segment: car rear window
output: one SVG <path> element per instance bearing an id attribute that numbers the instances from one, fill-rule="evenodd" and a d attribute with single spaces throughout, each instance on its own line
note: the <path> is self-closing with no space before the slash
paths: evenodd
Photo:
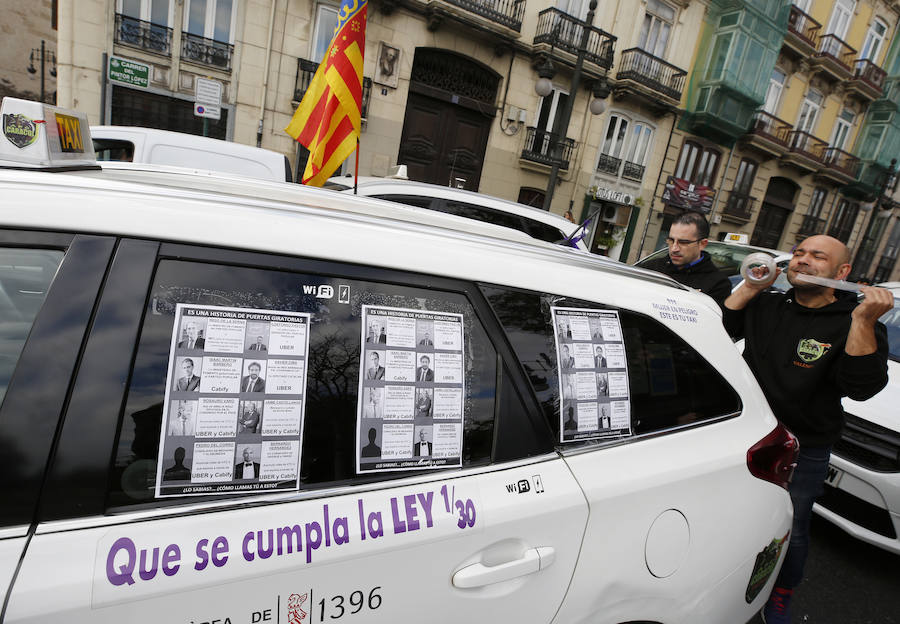
<path id="1" fill-rule="evenodd" d="M 657 321 L 638 313 L 588 301 L 485 284 L 481 287 L 504 329 L 521 364 L 525 370 L 550 427 L 558 434 L 560 427 L 560 391 L 557 364 L 560 360 L 556 350 L 550 307 L 585 308 L 615 311 L 620 320 L 626 359 L 633 435 L 654 433 L 738 413 L 741 409 L 740 397 L 719 372 L 682 338 Z"/>
<path id="2" fill-rule="evenodd" d="M 415 195 L 384 194 L 375 196 L 381 199 L 441 212 L 505 227 L 523 232 L 536 239 L 553 243 L 561 241 L 567 236 L 559 229 L 536 220 L 473 203 L 439 198 L 432 198 Z"/>

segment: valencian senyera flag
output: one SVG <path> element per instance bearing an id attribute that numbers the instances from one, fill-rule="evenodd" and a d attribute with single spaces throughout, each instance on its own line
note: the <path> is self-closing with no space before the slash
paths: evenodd
<path id="1" fill-rule="evenodd" d="M 355 149 L 361 128 L 361 105 L 367 7 L 367 0 L 342 0 L 334 33 L 329 47 L 291 121 L 285 129 L 288 134 L 308 149 L 310 153 L 302 179 L 303 184 L 321 186 Z"/>

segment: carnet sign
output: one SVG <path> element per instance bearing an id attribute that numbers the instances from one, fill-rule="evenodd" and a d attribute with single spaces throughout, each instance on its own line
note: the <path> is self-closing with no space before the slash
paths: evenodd
<path id="1" fill-rule="evenodd" d="M 149 88 L 149 80 L 150 66 L 146 64 L 136 62 L 113 56 L 109 59 L 108 72 L 108 76 L 110 80 L 131 86 L 145 88 Z"/>

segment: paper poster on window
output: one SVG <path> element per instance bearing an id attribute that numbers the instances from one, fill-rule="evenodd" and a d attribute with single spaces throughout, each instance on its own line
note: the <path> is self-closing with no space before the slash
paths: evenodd
<path id="1" fill-rule="evenodd" d="M 298 490 L 299 484 L 300 451 L 302 444 L 310 314 L 254 309 L 180 304 L 176 306 L 158 457 L 156 497 L 227 494 L 238 492 Z"/>
<path id="2" fill-rule="evenodd" d="M 357 469 L 359 473 L 384 471 L 415 470 L 462 466 L 462 453 L 464 382 L 464 357 L 463 316 L 459 314 L 363 305 L 357 429 Z"/>
<path id="3" fill-rule="evenodd" d="M 555 307 L 551 308 L 558 362 L 560 397 L 560 442 L 625 436 L 632 434 L 629 389 L 629 379 L 622 328 L 617 311 Z"/>

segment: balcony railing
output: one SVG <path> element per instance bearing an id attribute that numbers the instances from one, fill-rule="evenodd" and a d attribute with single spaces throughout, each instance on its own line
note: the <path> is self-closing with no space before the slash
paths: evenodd
<path id="1" fill-rule="evenodd" d="M 172 29 L 167 27 L 140 20 L 117 13 L 115 16 L 116 24 L 114 36 L 115 43 L 137 47 L 147 51 L 166 56 L 171 56 Z"/>
<path id="2" fill-rule="evenodd" d="M 886 71 L 879 67 L 868 59 L 857 59 L 854 63 L 854 80 L 861 80 L 879 91 L 883 91 L 886 75 Z"/>
<path id="3" fill-rule="evenodd" d="M 597 166 L 597 172 L 617 176 L 623 159 L 613 157 L 606 154 L 601 154 Z"/>
<path id="4" fill-rule="evenodd" d="M 810 47 L 815 48 L 821 25 L 807 14 L 796 6 L 792 5 L 790 10 L 788 26 L 788 31 L 807 43 Z"/>
<path id="5" fill-rule="evenodd" d="M 491 21 L 519 32 L 525 7 L 525 0 L 445 0 L 450 4 L 454 5 L 481 16 Z"/>
<path id="6" fill-rule="evenodd" d="M 295 79 L 295 86 L 293 100 L 299 102 L 302 100 L 318 67 L 318 63 L 304 58 L 298 58 L 298 64 Z"/>
<path id="7" fill-rule="evenodd" d="M 182 58 L 188 60 L 227 71 L 231 70 L 233 51 L 234 46 L 228 43 L 218 41 L 183 32 L 182 37 Z"/>
<path id="8" fill-rule="evenodd" d="M 747 193 L 732 191 L 724 208 L 723 214 L 744 220 L 749 221 L 752 214 L 754 204 L 756 200 Z"/>
<path id="9" fill-rule="evenodd" d="M 806 132 L 795 130 L 790 133 L 789 148 L 790 152 L 798 154 L 817 162 L 824 164 L 824 152 L 829 147 L 827 143 Z"/>
<path id="10" fill-rule="evenodd" d="M 852 71 L 856 50 L 848 45 L 848 44 L 833 34 L 828 34 L 820 37 L 817 48 L 816 57 L 829 57 L 837 61 L 849 71 Z"/>
<path id="11" fill-rule="evenodd" d="M 680 100 L 686 76 L 686 71 L 668 63 L 661 59 L 639 48 L 632 48 L 622 52 L 618 72 L 616 78 L 620 80 L 632 80 L 675 100 Z"/>
<path id="12" fill-rule="evenodd" d="M 318 67 L 318 63 L 304 58 L 298 58 L 298 63 L 295 78 L 295 85 L 293 101 L 300 102 L 308 89 L 311 81 Z M 372 84 L 371 78 L 363 77 L 361 111 L 361 118 L 366 120 L 368 106 L 370 99 Z"/>
<path id="13" fill-rule="evenodd" d="M 553 135 L 549 132 L 528 126 L 525 140 L 525 144 L 521 155 L 522 159 L 539 163 L 549 166 L 554 165 L 553 148 L 556 141 Z M 558 163 L 561 169 L 568 169 L 570 160 L 574 151 L 575 141 L 567 137 L 561 140 L 561 154 Z"/>
<path id="14" fill-rule="evenodd" d="M 786 148 L 789 146 L 790 136 L 793 129 L 792 125 L 762 110 L 757 110 L 754 116 L 748 133 L 761 136 L 771 141 L 781 144 Z"/>
<path id="15" fill-rule="evenodd" d="M 555 8 L 548 8 L 539 13 L 534 44 L 544 43 L 563 50 L 574 55 L 578 54 L 584 29 L 589 27 L 586 23 L 567 14 Z M 586 61 L 593 63 L 606 69 L 610 69 L 613 63 L 614 47 L 616 37 L 598 28 L 591 26 L 584 52 Z"/>
<path id="16" fill-rule="evenodd" d="M 636 181 L 641 181 L 645 171 L 645 166 L 626 161 L 624 164 L 621 177 Z"/>
<path id="17" fill-rule="evenodd" d="M 826 222 L 824 219 L 811 215 L 805 215 L 797 233 L 798 236 L 803 237 L 807 237 L 815 235 L 823 234 L 825 230 Z"/>
<path id="18" fill-rule="evenodd" d="M 855 180 L 859 172 L 860 162 L 859 158 L 843 150 L 833 147 L 827 147 L 823 153 L 823 163 L 830 169 L 835 170 L 849 176 Z"/>

